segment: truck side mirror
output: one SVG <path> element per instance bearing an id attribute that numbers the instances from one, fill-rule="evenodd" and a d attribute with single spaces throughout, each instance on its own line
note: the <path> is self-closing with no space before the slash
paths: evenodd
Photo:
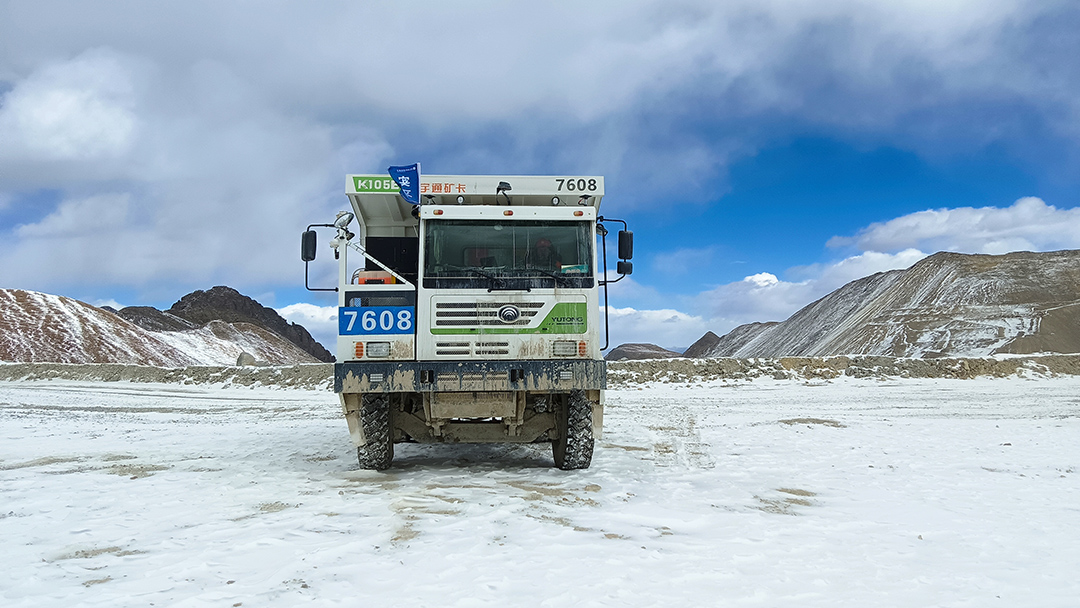
<path id="1" fill-rule="evenodd" d="M 620 259 L 625 260 L 631 259 L 633 255 L 633 231 L 621 230 L 618 237 L 618 254 Z M 624 274 L 630 274 L 628 272 Z"/>
<path id="2" fill-rule="evenodd" d="M 632 274 L 633 268 L 632 262 L 626 261 L 619 261 L 617 264 L 617 270 L 618 274 L 623 275 L 628 275 Z"/>
<path id="3" fill-rule="evenodd" d="M 315 230 L 306 230 L 302 235 L 301 259 L 305 262 L 310 262 L 316 258 L 317 238 Z"/>

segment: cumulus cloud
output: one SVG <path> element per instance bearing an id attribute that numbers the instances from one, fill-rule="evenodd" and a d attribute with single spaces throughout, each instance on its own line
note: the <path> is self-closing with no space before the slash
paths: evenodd
<path id="1" fill-rule="evenodd" d="M 969 207 L 920 211 L 884 222 L 872 224 L 850 237 L 833 237 L 827 244 L 833 248 L 853 246 L 864 251 L 895 251 L 908 248 L 930 251 L 951 251 L 965 253 L 997 254 L 1020 250 L 1043 251 L 1067 248 L 1080 248 L 1080 208 L 1059 209 L 1036 197 L 1024 197 L 1006 208 L 990 207 L 975 208 Z"/>
<path id="2" fill-rule="evenodd" d="M 929 254 L 912 247 L 895 253 L 885 253 L 874 251 L 868 251 L 827 264 L 817 264 L 789 269 L 788 273 L 795 276 L 805 277 L 817 285 L 817 291 L 824 289 L 827 293 L 850 282 L 876 273 L 908 268 Z"/>
<path id="3" fill-rule="evenodd" d="M 1013 0 L 879 3 L 843 0 L 791 4 L 780 0 L 686 1 L 673 5 L 650 0 L 621 2 L 445 5 L 441 3 L 279 3 L 255 12 L 239 5 L 199 2 L 139 6 L 101 4 L 58 11 L 42 2 L 12 8 L 12 20 L 1 31 L 12 59 L 0 68 L 0 78 L 14 83 L 8 114 L 29 115 L 30 100 L 54 99 L 43 107 L 70 107 L 58 116 L 101 116 L 100 138 L 72 128 L 48 148 L 51 155 L 99 144 L 101 153 L 122 151 L 142 129 L 130 90 L 141 90 L 125 71 L 93 57 L 105 80 L 86 83 L 75 64 L 22 76 L 14 66 L 41 64 L 44 57 L 82 53 L 86 46 L 112 43 L 153 67 L 161 95 L 146 102 L 158 110 L 188 107 L 198 115 L 234 116 L 229 99 L 235 87 L 201 86 L 196 74 L 213 62 L 228 66 L 248 82 L 253 98 L 291 118 L 335 128 L 339 138 L 372 128 L 384 139 L 404 128 L 416 144 L 399 146 L 430 155 L 425 161 L 478 171 L 550 171 L 552 166 L 582 167 L 614 177 L 612 183 L 635 183 L 623 204 L 644 204 L 659 192 L 705 184 L 722 175 L 731 159 L 753 152 L 759 142 L 740 125 L 756 118 L 780 118 L 866 130 L 892 128 L 901 119 L 910 131 L 913 114 L 932 106 L 986 93 L 1028 100 L 1058 118 L 1079 96 L 1067 94 L 1074 83 L 1051 71 L 1024 69 L 1029 56 L 1009 51 L 1010 37 L 1051 9 Z M 168 158 L 182 143 L 165 139 L 143 152 Z M 60 137 L 50 125 L 72 125 L 71 119 L 44 117 L 29 123 Z M 412 86 L 404 82 L 394 65 L 409 65 Z M 407 24 L 424 42 L 402 33 Z M 147 31 L 169 31 L 168 37 L 146 36 Z"/>
<path id="4" fill-rule="evenodd" d="M 102 157 L 119 157 L 129 151 L 136 136 L 138 122 L 135 112 L 135 92 L 128 68 L 121 56 L 105 50 L 91 50 L 71 61 L 46 64 L 17 84 L 0 99 L 0 160 L 92 160 Z"/>
<path id="5" fill-rule="evenodd" d="M 624 343 L 652 343 L 667 348 L 685 348 L 710 330 L 709 322 L 704 318 L 672 309 L 639 310 L 632 308 L 621 308 L 611 307 L 609 312 L 610 346 L 614 347 Z"/>
<path id="6" fill-rule="evenodd" d="M 60 293 L 74 285 L 121 285 L 144 291 L 167 285 L 174 292 L 223 282 L 241 289 L 263 291 L 301 279 L 303 270 L 296 253 L 298 233 L 307 224 L 329 216 L 347 203 L 341 193 L 343 165 L 370 167 L 390 153 L 384 139 L 370 131 L 357 132 L 338 143 L 327 126 L 298 115 L 259 94 L 255 85 L 227 65 L 204 60 L 183 71 L 168 74 L 116 53 L 93 49 L 65 62 L 50 62 L 14 85 L 0 107 L 0 157 L 12 157 L 0 165 L 0 187 L 59 191 L 59 202 L 39 220 L 0 227 L 0 280 L 6 284 Z M 3 193 L 1 211 L 24 205 L 18 191 Z"/>
<path id="7" fill-rule="evenodd" d="M 759 288 L 768 288 L 777 285 L 779 282 L 778 278 L 774 275 L 770 273 L 759 273 L 754 275 L 748 276 L 743 279 L 743 283 L 749 284 Z"/>
<path id="8" fill-rule="evenodd" d="M 39 222 L 17 226 L 14 232 L 17 236 L 29 239 L 43 239 L 64 240 L 89 235 L 96 235 L 106 239 L 114 238 L 116 233 L 122 231 L 127 223 L 130 195 L 125 193 L 101 195 L 65 200 L 54 211 Z"/>
<path id="9" fill-rule="evenodd" d="M 716 332 L 722 332 L 746 322 L 783 320 L 793 312 L 813 299 L 817 291 L 815 282 L 811 280 L 796 282 L 782 281 L 770 273 L 760 273 L 746 277 L 742 280 L 722 285 L 698 294 L 693 303 L 693 310 L 699 311 L 713 322 Z"/>

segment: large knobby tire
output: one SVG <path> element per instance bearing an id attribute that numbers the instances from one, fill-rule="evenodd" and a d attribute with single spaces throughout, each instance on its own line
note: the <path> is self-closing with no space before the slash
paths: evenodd
<path id="1" fill-rule="evenodd" d="M 556 419 L 559 437 L 551 442 L 555 464 L 559 469 L 566 470 L 586 469 L 590 466 L 594 446 L 592 414 L 594 405 L 586 398 L 584 391 L 574 390 L 568 396 L 565 407 L 559 407 L 556 412 Z"/>
<path id="2" fill-rule="evenodd" d="M 361 469 L 376 470 L 384 470 L 390 467 L 393 457 L 393 447 L 389 400 L 387 395 L 363 395 L 361 402 L 361 422 L 366 442 L 364 446 L 357 448 L 358 460 Z"/>

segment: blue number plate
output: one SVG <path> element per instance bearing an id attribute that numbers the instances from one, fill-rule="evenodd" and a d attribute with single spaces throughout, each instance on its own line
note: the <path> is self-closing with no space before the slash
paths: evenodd
<path id="1" fill-rule="evenodd" d="M 367 335 L 400 334 L 414 333 L 414 306 L 387 306 L 385 307 L 339 307 L 339 335 Z"/>

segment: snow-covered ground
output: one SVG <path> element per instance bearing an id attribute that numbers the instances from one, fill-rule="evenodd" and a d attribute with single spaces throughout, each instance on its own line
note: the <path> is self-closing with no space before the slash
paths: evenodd
<path id="1" fill-rule="evenodd" d="M 67 381 L 0 382 L 0 596 L 5 607 L 92 606 L 575 606 L 1077 606 L 1080 585 L 1080 378 L 943 380 L 842 378 L 828 383 L 773 379 L 634 387 L 608 392 L 605 429 L 590 470 L 570 473 L 550 469 L 550 452 L 543 446 L 397 446 L 395 468 L 385 473 L 358 471 L 334 395 L 323 391 Z"/>

